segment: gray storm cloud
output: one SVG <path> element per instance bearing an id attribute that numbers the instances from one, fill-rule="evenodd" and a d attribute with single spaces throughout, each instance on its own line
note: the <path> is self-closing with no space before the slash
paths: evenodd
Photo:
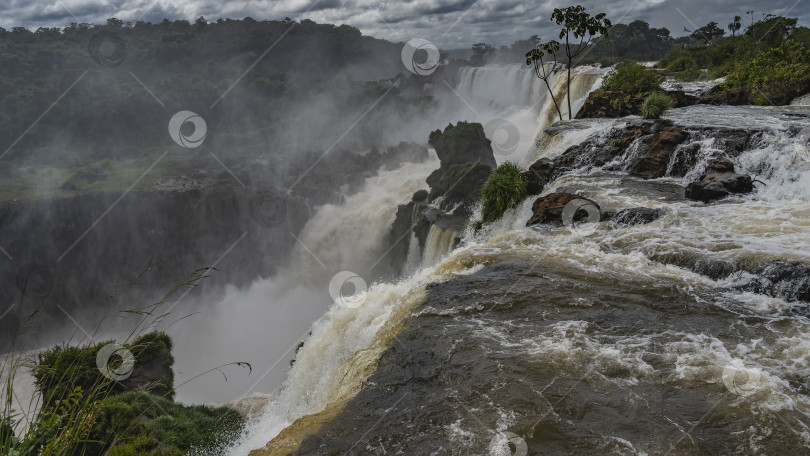
<path id="1" fill-rule="evenodd" d="M 406 41 L 414 37 L 426 39 L 444 48 L 465 48 L 476 42 L 482 41 L 497 45 L 509 44 L 536 34 L 545 39 L 555 38 L 555 27 L 548 19 L 553 8 L 568 5 L 560 1 L 476 0 L 417 0 L 389 2 L 333 0 L 288 0 L 282 1 L 252 0 L 217 2 L 206 0 L 156 1 L 143 0 L 111 1 L 64 0 L 53 2 L 49 0 L 11 0 L 0 13 L 0 27 L 22 26 L 33 29 L 40 27 L 62 27 L 72 22 L 104 23 L 107 18 L 113 17 L 132 22 L 139 20 L 158 22 L 165 18 L 172 20 L 184 19 L 191 21 L 202 15 L 207 19 L 252 17 L 258 20 L 267 19 L 276 20 L 288 17 L 298 20 L 307 18 L 322 23 L 348 24 L 359 28 L 364 34 L 395 41 Z M 735 14 L 743 16 L 749 11 L 799 17 L 801 23 L 810 23 L 810 3 L 793 0 L 777 0 L 766 2 L 741 2 L 729 0 L 707 2 L 702 0 L 588 0 L 579 2 L 594 12 L 605 12 L 616 23 L 627 23 L 634 20 L 645 20 L 657 27 L 668 27 L 674 36 L 680 36 L 684 27 L 691 30 L 714 20 L 724 27 Z"/>

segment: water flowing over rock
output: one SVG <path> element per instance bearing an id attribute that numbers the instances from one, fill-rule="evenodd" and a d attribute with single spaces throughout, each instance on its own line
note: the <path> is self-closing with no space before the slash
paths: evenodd
<path id="1" fill-rule="evenodd" d="M 802 301 L 810 303 L 810 266 L 802 264 L 793 264 L 783 261 L 774 261 L 763 266 L 754 271 L 755 276 L 743 289 L 758 293 L 779 297 L 788 301 Z"/>
<path id="2" fill-rule="evenodd" d="M 796 364 L 810 345 L 806 320 L 786 318 L 807 307 L 798 296 L 805 296 L 810 255 L 806 250 L 810 166 L 806 159 L 806 141 L 795 137 L 808 126 L 804 117 L 750 107 L 728 109 L 704 105 L 678 109 L 663 121 L 584 119 L 557 123 L 536 138 L 523 163 L 529 192 L 538 196 L 552 188 L 564 190 L 527 199 L 505 212 L 502 220 L 464 231 L 449 228 L 454 209 L 416 195 L 398 211 L 399 236 L 405 239 L 423 236 L 429 245 L 415 274 L 395 284 L 373 284 L 360 307 L 350 311 L 335 305 L 304 346 L 280 397 L 271 404 L 240 450 L 261 448 L 252 454 L 342 454 L 358 452 L 479 454 L 508 433 L 532 451 L 568 454 L 640 453 L 651 454 L 752 454 L 767 448 L 782 453 L 801 453 L 810 443 L 801 421 L 809 387 L 804 366 Z M 686 200 L 684 186 L 705 175 L 755 175 L 766 184 L 755 197 L 709 206 Z M 559 229 L 566 205 L 578 200 L 597 209 L 608 223 L 596 225 L 585 240 L 577 230 Z M 494 70 L 483 67 L 468 73 L 477 79 Z M 578 209 L 569 222 L 580 222 L 590 214 Z M 750 280 L 749 288 L 741 288 L 734 273 Z M 627 388 L 632 388 L 639 400 L 627 401 Z M 683 439 L 684 428 L 701 430 Z M 743 385 L 733 375 L 756 380 Z M 473 404 L 475 415 L 457 404 Z M 553 413 L 540 405 L 557 402 Z M 712 422 L 694 425 L 705 414 Z M 407 232 L 418 218 L 422 226 Z M 540 222 L 551 226 L 524 229 Z"/>
<path id="3" fill-rule="evenodd" d="M 671 157 L 675 150 L 689 135 L 677 127 L 666 127 L 654 133 L 645 141 L 646 147 L 641 156 L 629 165 L 630 174 L 636 176 L 647 179 L 663 177 L 666 173 Z"/>
<path id="4" fill-rule="evenodd" d="M 537 224 L 564 224 L 563 211 L 567 204 L 577 200 L 581 200 L 588 204 L 592 205 L 599 209 L 599 205 L 593 201 L 578 195 L 567 193 L 553 193 L 536 199 L 532 206 L 532 217 L 527 221 L 526 226 L 531 226 Z M 571 222 L 578 221 L 588 216 L 584 210 L 577 210 L 573 215 Z"/>
<path id="5" fill-rule="evenodd" d="M 658 219 L 664 215 L 666 211 L 662 209 L 652 209 L 644 207 L 638 207 L 621 210 L 612 217 L 612 219 L 617 224 L 625 226 L 630 226 L 650 223 Z"/>
<path id="6" fill-rule="evenodd" d="M 686 188 L 686 197 L 706 203 L 726 197 L 732 194 L 740 194 L 749 193 L 755 190 L 751 176 L 736 174 L 734 171 L 734 166 L 732 162 L 726 159 L 719 159 L 713 161 L 708 165 L 707 172 L 701 176 L 697 181 L 689 184 Z"/>

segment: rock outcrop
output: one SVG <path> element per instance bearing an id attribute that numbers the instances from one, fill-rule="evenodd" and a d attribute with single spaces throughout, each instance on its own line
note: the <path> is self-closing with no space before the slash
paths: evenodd
<path id="1" fill-rule="evenodd" d="M 436 130 L 430 133 L 428 142 L 436 151 L 441 163 L 441 169 L 448 169 L 451 165 L 478 162 L 494 168 L 497 166 L 490 140 L 486 138 L 483 127 L 480 123 L 464 122 L 458 122 L 455 126 L 451 124 L 446 127 L 444 131 Z"/>
<path id="2" fill-rule="evenodd" d="M 672 126 L 668 126 L 659 129 L 650 135 L 649 138 L 645 138 L 643 153 L 629 165 L 629 173 L 634 176 L 649 179 L 657 178 L 665 176 L 667 171 L 670 160 L 677 147 L 681 144 L 688 138 L 688 134 L 679 128 Z M 661 122 L 656 122 L 654 126 L 659 126 Z"/>
<path id="3" fill-rule="evenodd" d="M 649 94 L 631 94 L 623 92 L 613 91 L 601 91 L 597 90 L 589 94 L 582 108 L 577 114 L 575 118 L 618 118 L 633 115 L 640 115 L 642 105 L 644 101 Z M 699 98 L 695 96 L 687 94 L 682 91 L 667 91 L 666 94 L 669 95 L 672 101 L 672 107 L 682 107 L 694 105 L 700 102 Z"/>
<path id="4" fill-rule="evenodd" d="M 588 215 L 584 207 L 588 205 L 593 205 L 599 211 L 599 206 L 596 202 L 578 195 L 567 193 L 553 193 L 539 198 L 533 203 L 532 208 L 533 215 L 525 225 L 530 226 L 537 224 L 553 224 L 560 225 L 564 223 L 563 216 L 563 211 L 566 205 L 576 200 L 583 200 L 582 209 L 576 210 L 573 216 L 573 221 L 579 221 L 587 219 Z"/>
<path id="5" fill-rule="evenodd" d="M 448 125 L 443 131 L 437 130 L 430 133 L 429 144 L 435 149 L 440 161 L 440 167 L 428 176 L 426 181 L 430 188 L 429 192 L 417 192 L 409 203 L 398 206 L 396 218 L 387 235 L 386 242 L 388 248 L 383 275 L 398 274 L 403 271 L 410 247 L 411 231 L 415 235 L 419 251 L 423 252 L 431 226 L 435 224 L 443 229 L 461 232 L 471 215 L 472 204 L 479 199 L 482 187 L 497 165 L 490 142 L 486 137 L 482 125 L 478 123 L 460 122 L 455 125 Z M 435 202 L 441 198 L 441 205 Z"/>
<path id="6" fill-rule="evenodd" d="M 749 193 L 754 190 L 753 182 L 750 176 L 738 174 L 734 172 L 734 165 L 728 159 L 718 159 L 711 162 L 708 166 L 706 172 L 695 182 L 690 183 L 686 188 L 685 194 L 687 198 L 700 201 L 706 203 L 726 197 L 732 194 L 740 194 Z"/>
<path id="7" fill-rule="evenodd" d="M 543 188 L 555 177 L 555 165 L 551 160 L 545 159 L 540 159 L 531 165 L 528 170 L 523 173 L 527 183 L 527 195 L 537 195 L 543 192 Z"/>

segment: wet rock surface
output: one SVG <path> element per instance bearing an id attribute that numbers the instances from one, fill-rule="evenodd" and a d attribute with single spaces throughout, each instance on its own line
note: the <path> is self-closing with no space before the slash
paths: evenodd
<path id="1" fill-rule="evenodd" d="M 599 206 L 596 202 L 578 195 L 569 193 L 553 193 L 536 199 L 532 206 L 533 215 L 525 225 L 530 226 L 538 224 L 564 224 L 563 212 L 567 204 L 581 199 L 583 206 L 588 205 L 595 206 L 598 211 Z M 573 215 L 573 221 L 577 221 L 587 218 L 588 213 L 583 210 L 577 210 Z"/>
<path id="2" fill-rule="evenodd" d="M 666 212 L 666 210 L 661 208 L 654 209 L 643 207 L 637 207 L 621 210 L 611 217 L 611 218 L 616 224 L 624 226 L 630 226 L 650 223 L 662 217 Z"/>
<path id="3" fill-rule="evenodd" d="M 665 176 L 667 171 L 670 160 L 677 147 L 688 138 L 688 134 L 682 130 L 676 127 L 666 127 L 654 133 L 645 141 L 646 149 L 643 154 L 629 165 L 629 171 L 631 175 L 647 179 L 657 178 Z"/>
<path id="4" fill-rule="evenodd" d="M 690 183 L 686 188 L 685 193 L 687 198 L 700 201 L 706 203 L 729 196 L 732 194 L 743 194 L 752 192 L 754 189 L 753 182 L 750 176 L 738 174 L 734 172 L 734 165 L 730 160 L 723 158 L 712 160 L 708 165 L 706 172 L 695 182 Z"/>
<path id="5" fill-rule="evenodd" d="M 787 301 L 801 301 L 810 303 L 810 266 L 803 264 L 794 264 L 783 261 L 775 261 L 764 265 L 754 271 L 755 276 L 749 283 L 742 287 L 745 290 L 781 298 Z"/>

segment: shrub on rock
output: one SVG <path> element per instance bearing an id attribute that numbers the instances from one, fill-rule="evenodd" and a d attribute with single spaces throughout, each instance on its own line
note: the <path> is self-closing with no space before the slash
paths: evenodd
<path id="1" fill-rule="evenodd" d="M 527 195 L 527 182 L 522 170 L 516 163 L 506 162 L 495 169 L 487 180 L 481 192 L 482 202 L 483 207 L 482 212 L 482 221 L 485 223 L 491 223 L 499 219 L 506 210 L 514 206 L 524 199 Z"/>
<path id="2" fill-rule="evenodd" d="M 646 98 L 641 107 L 641 117 L 645 119 L 660 119 L 663 114 L 671 107 L 671 100 L 669 96 L 663 93 L 658 92 L 651 94 Z"/>

